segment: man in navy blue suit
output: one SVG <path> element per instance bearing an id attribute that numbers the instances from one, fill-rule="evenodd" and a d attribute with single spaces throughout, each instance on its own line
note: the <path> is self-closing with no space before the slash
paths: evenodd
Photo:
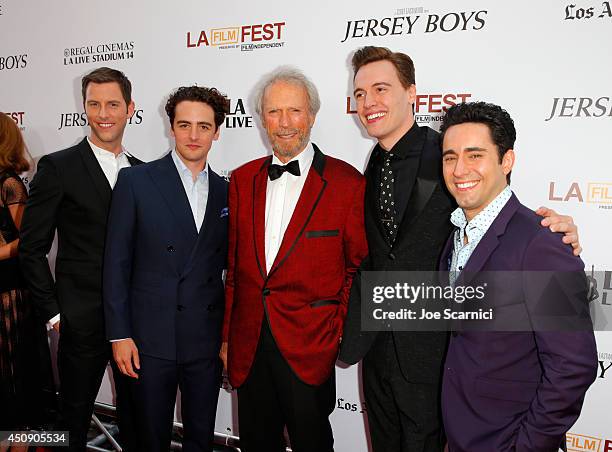
<path id="1" fill-rule="evenodd" d="M 120 173 L 113 196 L 108 225 L 104 265 L 104 302 L 107 336 L 112 343 L 114 358 L 121 372 L 134 378 L 135 395 L 139 406 L 140 436 L 143 451 L 169 450 L 176 391 L 179 386 L 182 396 L 181 410 L 184 428 L 183 451 L 211 451 L 221 369 L 218 356 L 224 308 L 224 291 L 222 278 L 227 252 L 227 182 L 213 171 L 207 163 L 207 156 L 213 141 L 217 140 L 228 106 L 228 99 L 215 89 L 192 86 L 179 88 L 167 101 L 166 108 L 176 146 L 170 153 L 160 159 Z"/>

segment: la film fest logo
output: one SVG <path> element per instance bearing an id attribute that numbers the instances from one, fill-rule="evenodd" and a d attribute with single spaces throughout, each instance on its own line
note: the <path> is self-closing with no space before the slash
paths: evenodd
<path id="1" fill-rule="evenodd" d="M 414 113 L 415 121 L 420 125 L 432 125 L 435 127 L 439 127 L 448 108 L 459 103 L 465 103 L 472 97 L 472 93 L 442 93 L 438 94 L 417 94 L 414 106 Z M 346 114 L 357 114 L 357 108 L 354 99 L 349 96 L 346 101 Z"/>
<path id="2" fill-rule="evenodd" d="M 605 1 L 595 6 L 591 6 L 592 4 L 586 6 L 582 5 L 577 5 L 574 3 L 566 5 L 565 10 L 565 15 L 564 20 L 574 21 L 577 20 L 602 19 L 608 19 L 612 18 L 612 6 L 610 1 Z"/>
<path id="3" fill-rule="evenodd" d="M 272 22 L 245 25 L 214 28 L 194 32 L 188 31 L 186 35 L 186 48 L 215 47 L 222 50 L 233 49 L 238 49 L 241 51 L 251 51 L 261 49 L 279 48 L 284 46 L 285 42 L 283 39 L 285 31 L 286 22 L 282 21 L 270 21 Z"/>
<path id="4" fill-rule="evenodd" d="M 253 116 L 247 114 L 244 101 L 242 98 L 235 99 L 230 99 L 229 111 L 225 118 L 225 127 L 228 129 L 249 128 L 253 128 Z"/>
<path id="5" fill-rule="evenodd" d="M 8 70 L 12 70 L 25 69 L 28 63 L 28 54 L 12 54 L 8 55 L 0 55 L 0 71 Z"/>
<path id="6" fill-rule="evenodd" d="M 56 130 L 60 130 L 75 127 L 84 127 L 89 125 L 86 113 L 84 112 L 71 112 L 67 113 L 61 113 L 59 126 Z M 143 118 L 143 109 L 135 110 L 134 114 L 128 121 L 128 125 L 138 125 L 142 124 Z"/>
<path id="7" fill-rule="evenodd" d="M 21 131 L 25 131 L 24 119 L 25 113 L 24 111 L 16 111 L 12 112 L 5 112 L 5 114 L 11 118 L 19 128 Z"/>
<path id="8" fill-rule="evenodd" d="M 612 182 L 601 182 L 597 181 L 583 182 L 573 181 L 569 182 L 549 181 L 548 201 L 557 202 L 571 202 L 597 205 L 601 209 L 612 210 Z"/>
<path id="9" fill-rule="evenodd" d="M 68 48 L 64 49 L 64 55 L 63 64 L 66 65 L 97 63 L 112 61 L 119 61 L 133 59 L 135 46 L 134 41 L 101 43 Z"/>
<path id="10" fill-rule="evenodd" d="M 581 434 L 570 432 L 566 433 L 566 444 L 568 452 L 612 452 L 612 440 Z"/>
<path id="11" fill-rule="evenodd" d="M 561 118 L 600 118 L 604 117 L 608 118 L 612 117 L 612 101 L 610 96 L 602 96 L 600 97 L 555 97 L 552 101 L 552 106 L 545 120 L 549 121 Z"/>
<path id="12" fill-rule="evenodd" d="M 446 33 L 458 31 L 478 31 L 484 29 L 486 22 L 487 10 L 433 13 L 422 7 L 400 8 L 395 10 L 393 14 L 386 17 L 372 17 L 352 20 L 348 20 L 345 27 L 344 36 L 340 43 L 360 38 L 372 38 L 390 36 L 404 36 L 419 33 Z"/>
<path id="13" fill-rule="evenodd" d="M 612 441 L 606 439 L 605 441 L 594 436 L 585 435 L 581 435 L 577 433 L 567 432 L 565 435 L 565 439 L 568 452 L 612 452 Z M 603 442 L 605 448 L 601 448 Z"/>

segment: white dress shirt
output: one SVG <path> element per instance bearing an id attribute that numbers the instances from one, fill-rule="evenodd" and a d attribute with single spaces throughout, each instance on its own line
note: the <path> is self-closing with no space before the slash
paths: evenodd
<path id="1" fill-rule="evenodd" d="M 201 228 L 205 215 L 209 190 L 208 169 L 208 163 L 206 162 L 203 170 L 198 175 L 195 182 L 191 171 L 180 158 L 175 149 L 172 152 L 172 158 L 181 180 L 190 205 L 195 224 L 199 233 Z"/>
<path id="2" fill-rule="evenodd" d="M 314 155 L 313 145 L 309 142 L 304 150 L 288 162 L 296 160 L 299 162 L 300 176 L 295 176 L 286 171 L 277 179 L 273 181 L 268 179 L 266 191 L 265 222 L 265 252 L 266 268 L 269 273 L 278 252 L 286 230 L 298 201 L 312 163 Z M 284 165 L 277 157 L 273 155 L 272 164 Z"/>
<path id="3" fill-rule="evenodd" d="M 87 140 L 94 154 L 108 181 L 111 188 L 114 188 L 119 171 L 124 168 L 131 166 L 127 156 L 128 155 L 124 148 L 122 148 L 122 152 L 117 155 L 109 151 L 103 149 L 93 144 L 89 138 Z"/>
<path id="4" fill-rule="evenodd" d="M 132 166 L 131 165 L 127 157 L 128 154 L 123 147 L 120 154 L 116 155 L 112 152 L 103 149 L 93 144 L 89 137 L 87 137 L 87 141 L 91 148 L 95 157 L 103 172 L 109 184 L 111 189 L 114 188 L 119 171 L 124 168 Z M 59 313 L 47 322 L 47 328 L 51 329 L 56 322 L 60 321 L 60 315 Z"/>

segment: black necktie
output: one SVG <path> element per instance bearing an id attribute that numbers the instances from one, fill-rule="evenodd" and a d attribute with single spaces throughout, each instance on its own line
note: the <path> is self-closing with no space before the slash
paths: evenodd
<path id="1" fill-rule="evenodd" d="M 268 168 L 268 174 L 271 181 L 278 179 L 284 172 L 288 172 L 296 176 L 300 176 L 300 172 L 299 163 L 297 160 L 293 160 L 286 165 L 271 164 Z"/>
<path id="2" fill-rule="evenodd" d="M 397 224 L 395 224 L 395 212 L 393 190 L 394 192 L 394 176 L 391 167 L 391 161 L 393 154 L 386 152 L 384 154 L 380 180 L 380 206 L 381 218 L 390 244 L 393 244 L 396 237 L 397 229 Z"/>

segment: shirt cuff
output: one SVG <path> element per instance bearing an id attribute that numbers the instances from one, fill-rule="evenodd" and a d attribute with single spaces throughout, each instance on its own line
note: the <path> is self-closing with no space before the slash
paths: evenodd
<path id="1" fill-rule="evenodd" d="M 116 342 L 126 340 L 131 338 L 121 338 L 119 339 L 114 339 L 108 340 L 111 342 Z"/>
<path id="2" fill-rule="evenodd" d="M 57 314 L 48 321 L 46 325 L 47 326 L 47 330 L 50 331 L 56 323 L 60 321 L 60 314 Z"/>

